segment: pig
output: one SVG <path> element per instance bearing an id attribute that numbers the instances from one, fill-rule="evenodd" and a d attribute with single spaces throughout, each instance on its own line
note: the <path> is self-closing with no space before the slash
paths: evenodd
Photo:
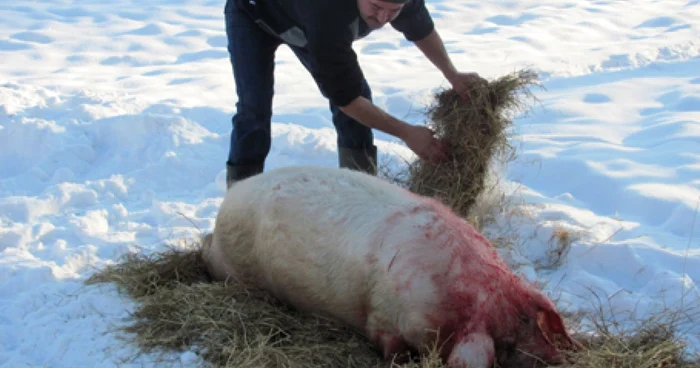
<path id="1" fill-rule="evenodd" d="M 233 280 L 250 283 L 269 292 L 283 302 L 297 309 L 330 317 L 358 332 L 374 343 L 387 362 L 408 352 L 426 355 L 431 347 L 438 346 L 441 359 L 450 368 L 488 368 L 496 362 L 502 367 L 533 367 L 539 362 L 555 364 L 564 362 L 564 350 L 580 346 L 566 331 L 562 318 L 551 301 L 534 287 L 518 278 L 508 267 L 491 244 L 471 225 L 438 200 L 417 195 L 384 179 L 348 169 L 325 167 L 303 166 L 275 169 L 234 183 L 225 194 L 211 232 L 203 238 L 201 257 L 214 280 Z"/>

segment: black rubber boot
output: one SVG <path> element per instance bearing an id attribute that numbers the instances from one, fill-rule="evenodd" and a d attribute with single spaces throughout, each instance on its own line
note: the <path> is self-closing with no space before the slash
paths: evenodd
<path id="1" fill-rule="evenodd" d="M 235 182 L 245 179 L 252 176 L 263 172 L 264 168 L 264 164 L 256 165 L 240 165 L 236 166 L 226 163 L 227 170 L 226 177 L 227 190 Z"/>
<path id="2" fill-rule="evenodd" d="M 365 148 L 355 149 L 339 147 L 338 152 L 339 167 L 359 171 L 376 176 L 377 174 L 377 147 L 373 145 Z"/>

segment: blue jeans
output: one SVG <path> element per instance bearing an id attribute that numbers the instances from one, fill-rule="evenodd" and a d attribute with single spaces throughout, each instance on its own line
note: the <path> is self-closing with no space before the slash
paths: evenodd
<path id="1" fill-rule="evenodd" d="M 236 112 L 232 118 L 232 128 L 228 164 L 236 166 L 263 165 L 271 147 L 271 124 L 274 78 L 275 53 L 282 41 L 264 31 L 253 22 L 243 10 L 237 8 L 232 0 L 228 0 L 225 9 L 225 18 L 228 47 L 238 99 Z M 374 139 L 372 129 L 362 124 L 345 114 L 335 104 L 329 103 L 333 123 L 337 133 L 337 144 L 339 148 L 366 148 L 372 146 Z M 306 50 L 290 45 L 288 45 L 309 72 L 309 56 Z M 371 100 L 371 90 L 366 80 L 363 80 L 362 96 Z M 327 97 L 325 92 L 321 90 L 322 96 Z"/>

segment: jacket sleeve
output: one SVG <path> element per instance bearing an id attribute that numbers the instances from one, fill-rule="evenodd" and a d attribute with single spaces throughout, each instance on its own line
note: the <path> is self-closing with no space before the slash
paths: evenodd
<path id="1" fill-rule="evenodd" d="M 307 47 L 309 54 L 310 71 L 322 93 L 326 97 L 334 104 L 342 107 L 347 105 L 356 98 L 361 95 L 364 76 L 359 64 L 358 58 L 352 47 L 353 35 L 350 27 L 351 19 L 339 16 L 340 12 L 328 11 L 321 15 L 322 6 L 318 6 L 312 9 L 306 9 L 302 15 L 306 29 Z"/>
<path id="2" fill-rule="evenodd" d="M 398 17 L 393 21 L 391 23 L 392 27 L 401 32 L 408 41 L 418 41 L 429 35 L 434 30 L 434 22 L 426 7 L 424 0 L 413 0 L 405 5 Z"/>

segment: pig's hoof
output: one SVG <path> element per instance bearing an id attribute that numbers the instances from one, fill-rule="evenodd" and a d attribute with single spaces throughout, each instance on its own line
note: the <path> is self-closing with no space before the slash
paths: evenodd
<path id="1" fill-rule="evenodd" d="M 388 361 L 392 361 L 396 363 L 401 364 L 409 361 L 411 356 L 408 346 L 402 338 L 398 335 L 382 332 L 377 332 L 377 341 L 383 353 L 384 359 Z"/>

